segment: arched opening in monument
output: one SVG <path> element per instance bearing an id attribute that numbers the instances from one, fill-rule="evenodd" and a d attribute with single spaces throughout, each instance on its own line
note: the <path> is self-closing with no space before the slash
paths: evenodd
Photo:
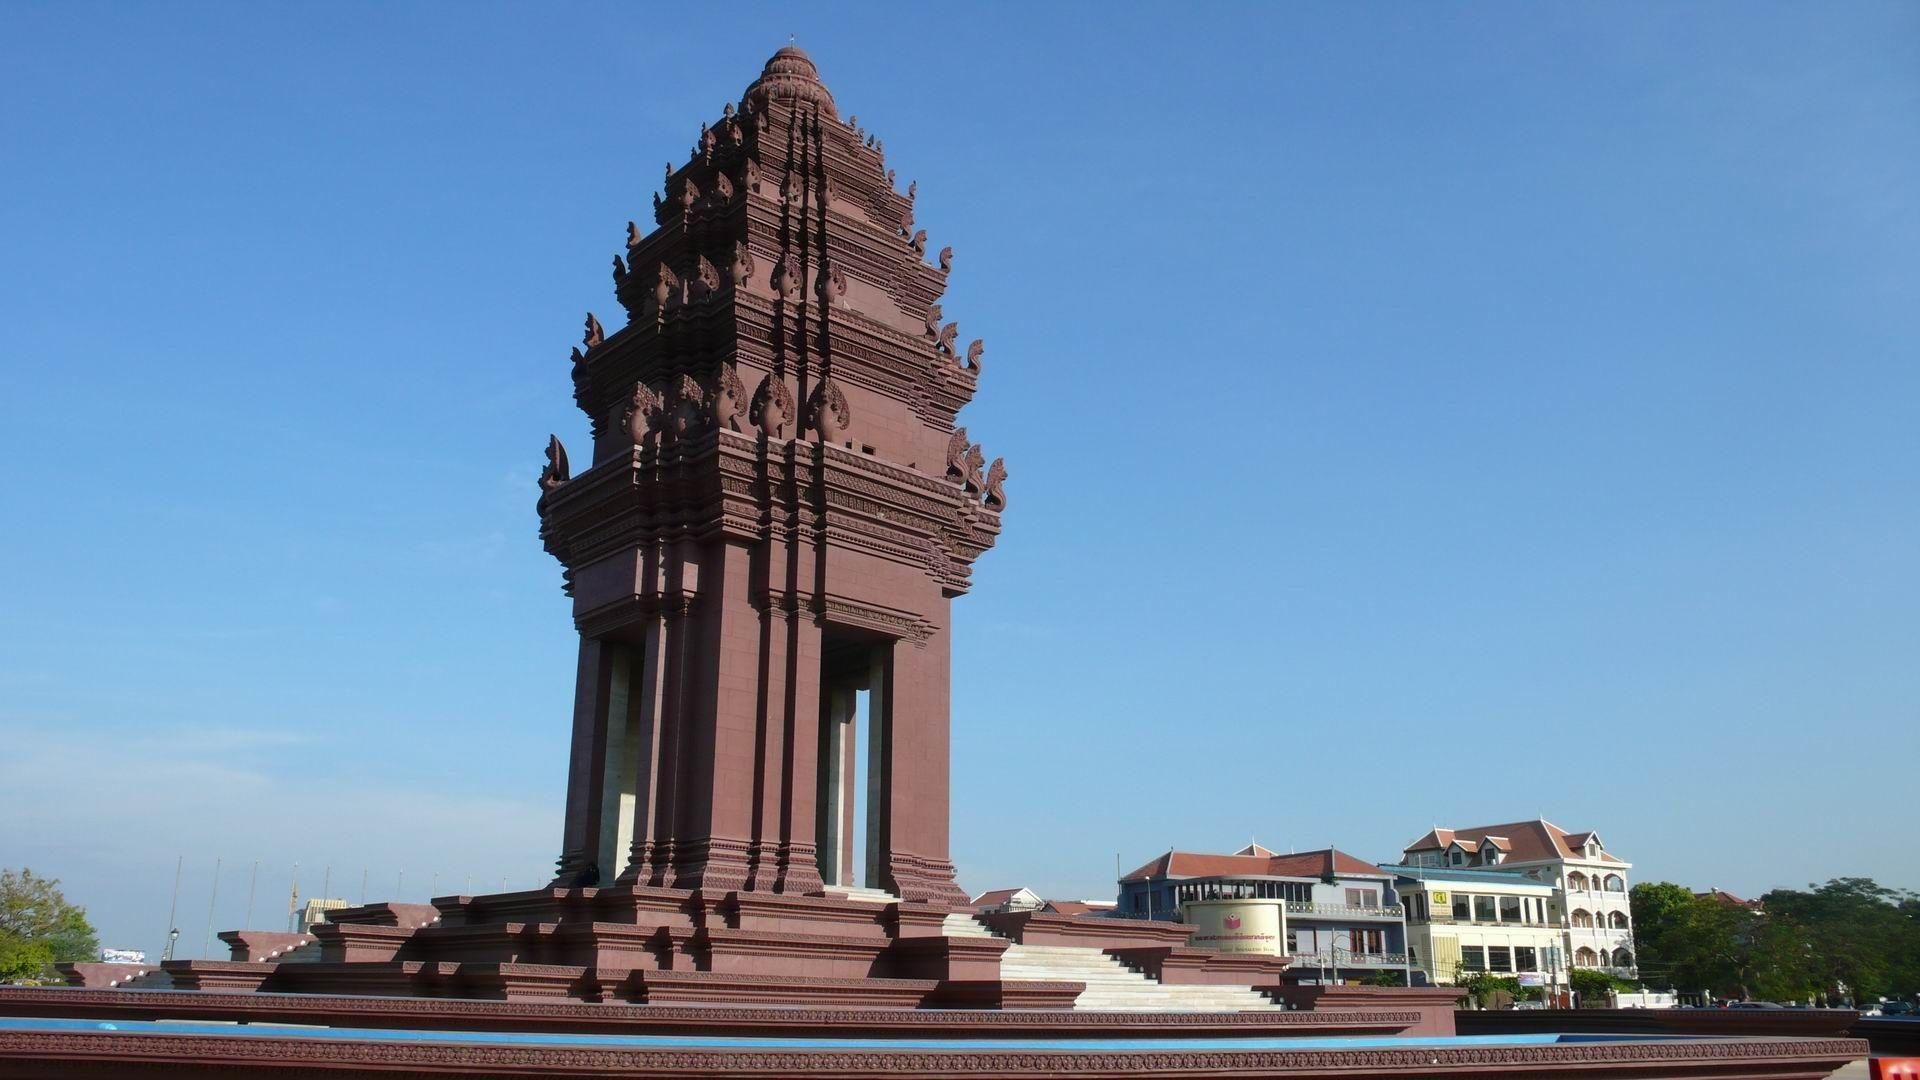
<path id="1" fill-rule="evenodd" d="M 822 882 L 829 888 L 887 888 L 882 872 L 887 836 L 888 775 L 885 766 L 891 730 L 889 681 L 891 676 L 893 641 L 876 635 L 830 628 L 822 638 L 820 781 L 817 806 L 817 849 Z"/>

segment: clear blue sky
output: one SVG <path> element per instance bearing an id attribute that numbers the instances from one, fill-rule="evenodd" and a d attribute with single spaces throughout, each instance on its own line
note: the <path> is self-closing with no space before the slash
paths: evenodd
<path id="1" fill-rule="evenodd" d="M 1646 878 L 1754 892 L 1849 873 L 1920 887 L 1920 846 L 1911 841 L 1920 721 L 1920 12 L 1913 4 L 1022 6 L 660 12 L 627 5 L 12 5 L 0 9 L 0 507 L 0 862 L 61 876 L 114 944 L 159 950 L 175 856 L 186 854 L 183 956 L 200 950 L 215 857 L 225 859 L 216 924 L 243 922 L 251 860 L 262 860 L 255 924 L 281 921 L 292 862 L 303 888 L 382 897 L 543 881 L 557 848 L 575 645 L 556 565 L 537 544 L 533 481 L 548 431 L 585 446 L 565 363 L 585 309 L 617 326 L 608 262 L 660 179 L 792 31 L 919 196 L 920 222 L 958 254 L 946 310 L 991 347 L 983 391 L 963 420 L 1013 471 L 1007 529 L 955 611 L 955 854 L 969 888 L 1024 884 L 1057 896 L 1110 895 L 1116 853 L 1129 867 L 1168 847 L 1323 846 L 1385 859 L 1427 828 L 1544 816 L 1601 835 Z"/>

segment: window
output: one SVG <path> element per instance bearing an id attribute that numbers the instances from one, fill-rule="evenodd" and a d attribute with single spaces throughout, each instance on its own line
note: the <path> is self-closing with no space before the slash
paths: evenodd
<path id="1" fill-rule="evenodd" d="M 1286 934 L 1286 950 L 1290 955 L 1299 953 L 1299 938 L 1298 931 L 1289 929 Z"/>
<path id="2" fill-rule="evenodd" d="M 1592 928 L 1594 923 L 1592 914 L 1584 909 L 1578 909 L 1573 912 L 1572 919 L 1572 926 L 1580 928 Z"/>
<path id="3" fill-rule="evenodd" d="M 1588 887 L 1588 880 L 1585 874 L 1577 871 L 1568 876 L 1567 883 L 1568 890 L 1585 891 Z"/>
<path id="4" fill-rule="evenodd" d="M 1350 934 L 1354 953 L 1379 954 L 1385 951 L 1383 931 L 1378 929 L 1354 929 Z"/>
<path id="5" fill-rule="evenodd" d="M 1488 947 L 1488 968 L 1494 972 L 1509 972 L 1513 971 L 1511 948 L 1503 946 Z"/>
<path id="6" fill-rule="evenodd" d="M 1480 946 L 1461 946 L 1461 966 L 1463 970 L 1472 971 L 1486 971 L 1485 949 Z"/>
<path id="7" fill-rule="evenodd" d="M 1609 925 L 1615 929 L 1627 929 L 1629 926 L 1629 920 L 1627 915 L 1623 912 L 1616 911 L 1609 914 Z"/>
<path id="8" fill-rule="evenodd" d="M 1472 898 L 1466 894 L 1454 893 L 1452 904 L 1453 917 L 1460 921 L 1470 921 L 1471 915 L 1470 902 Z"/>
<path id="9" fill-rule="evenodd" d="M 1618 967 L 1631 967 L 1633 964 L 1633 956 L 1627 949 L 1622 948 L 1615 951 L 1613 958 L 1614 965 Z"/>
<path id="10" fill-rule="evenodd" d="M 1539 970 L 1536 947 L 1513 947 L 1515 971 L 1526 972 Z"/>
<path id="11" fill-rule="evenodd" d="M 1610 874 L 1604 880 L 1604 887 L 1605 891 L 1614 892 L 1621 892 L 1625 891 L 1624 879 L 1620 875 Z"/>
<path id="12" fill-rule="evenodd" d="M 1582 947 L 1575 952 L 1575 965 L 1589 967 L 1597 966 L 1597 956 L 1592 948 Z"/>
<path id="13" fill-rule="evenodd" d="M 1500 922 L 1518 923 L 1523 921 L 1521 897 L 1504 896 L 1499 898 Z"/>
<path id="14" fill-rule="evenodd" d="M 1490 896 L 1473 896 L 1473 919 L 1477 922 L 1496 922 L 1495 898 Z"/>
<path id="15" fill-rule="evenodd" d="M 1378 907 L 1379 894 L 1377 889 L 1355 888 L 1345 888 L 1346 904 L 1355 907 Z"/>

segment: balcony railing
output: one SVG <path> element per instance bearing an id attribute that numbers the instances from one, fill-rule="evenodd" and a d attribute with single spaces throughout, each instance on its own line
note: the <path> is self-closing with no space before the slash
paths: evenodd
<path id="1" fill-rule="evenodd" d="M 1352 918 L 1378 918 L 1398 920 L 1404 918 L 1404 908 L 1398 905 L 1376 906 L 1367 906 L 1291 901 L 1287 901 L 1285 907 L 1288 915 L 1301 915 Z"/>
<path id="2" fill-rule="evenodd" d="M 1342 949 L 1332 953 L 1302 953 L 1294 955 L 1291 968 L 1378 967 L 1391 966 L 1398 967 L 1407 965 L 1408 957 L 1403 953 L 1349 953 Z"/>

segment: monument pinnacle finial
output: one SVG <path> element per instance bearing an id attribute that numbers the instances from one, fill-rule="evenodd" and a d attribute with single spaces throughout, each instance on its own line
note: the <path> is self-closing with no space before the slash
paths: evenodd
<path id="1" fill-rule="evenodd" d="M 759 110 L 776 101 L 795 101 L 820 108 L 828 117 L 838 119 L 832 95 L 820 78 L 816 67 L 806 52 L 792 42 L 778 50 L 766 63 L 760 75 L 742 95 L 743 106 L 750 105 Z"/>

